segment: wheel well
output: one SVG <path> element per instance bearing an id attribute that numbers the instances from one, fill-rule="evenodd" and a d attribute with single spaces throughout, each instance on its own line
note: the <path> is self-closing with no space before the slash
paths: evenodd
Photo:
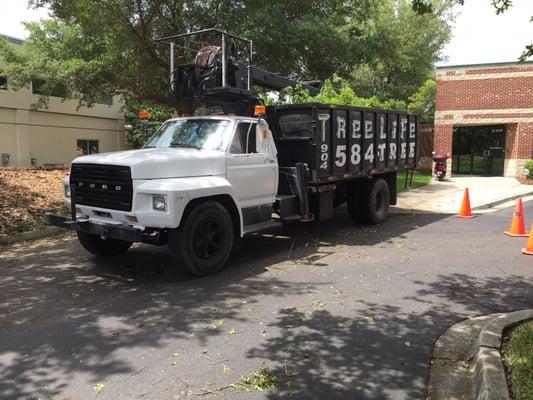
<path id="1" fill-rule="evenodd" d="M 241 228 L 239 212 L 233 200 L 230 195 L 224 194 L 222 195 L 217 195 L 205 197 L 197 198 L 190 201 L 187 205 L 184 211 L 181 219 L 180 226 L 194 208 L 199 204 L 206 201 L 216 201 L 222 204 L 228 211 L 232 220 L 234 234 L 240 237 L 240 228 Z"/>

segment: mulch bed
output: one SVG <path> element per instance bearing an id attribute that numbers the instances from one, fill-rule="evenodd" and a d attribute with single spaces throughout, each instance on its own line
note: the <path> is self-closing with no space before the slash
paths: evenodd
<path id="1" fill-rule="evenodd" d="M 35 230 L 45 226 L 42 217 L 46 211 L 63 211 L 64 207 L 63 200 L 63 189 L 61 183 L 61 178 L 68 174 L 68 169 L 64 168 L 47 169 L 43 168 L 0 168 L 0 237 Z"/>

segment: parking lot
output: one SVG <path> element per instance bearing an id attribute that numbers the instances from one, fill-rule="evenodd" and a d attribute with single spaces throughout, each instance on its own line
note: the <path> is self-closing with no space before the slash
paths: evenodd
<path id="1" fill-rule="evenodd" d="M 245 238 L 234 251 L 228 267 L 217 275 L 199 279 L 169 269 L 167 247 L 137 246 L 122 256 L 101 262 L 86 253 L 71 235 L 0 248 L 0 397 L 16 399 L 80 398 L 119 399 L 246 398 L 343 399 L 424 399 L 432 345 L 443 329 L 469 316 L 533 306 L 533 258 L 519 254 L 525 238 L 510 238 L 502 234 L 510 222 L 512 207 L 466 220 L 438 214 L 395 214 L 382 226 L 353 226 L 341 207 L 333 219 L 325 223 L 287 228 Z M 525 215 L 533 216 L 533 203 L 525 203 Z"/>

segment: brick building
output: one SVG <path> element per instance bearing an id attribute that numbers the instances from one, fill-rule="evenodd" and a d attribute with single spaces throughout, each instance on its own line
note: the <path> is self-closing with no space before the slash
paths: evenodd
<path id="1" fill-rule="evenodd" d="M 452 154 L 449 160 L 448 170 L 455 174 L 466 174 L 496 176 L 516 176 L 520 174 L 525 161 L 533 158 L 533 62 L 518 63 L 503 63 L 438 67 L 437 72 L 434 151 Z"/>

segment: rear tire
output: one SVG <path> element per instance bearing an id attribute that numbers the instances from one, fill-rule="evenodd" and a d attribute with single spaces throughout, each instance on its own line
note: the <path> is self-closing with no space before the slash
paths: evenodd
<path id="1" fill-rule="evenodd" d="M 206 276 L 217 272 L 224 267 L 232 251 L 234 234 L 232 220 L 228 211 L 223 205 L 216 201 L 205 201 L 194 208 L 185 219 L 179 228 L 170 232 L 169 241 L 169 248 L 173 265 L 179 268 L 185 267 L 190 273 L 196 276 Z"/>
<path id="2" fill-rule="evenodd" d="M 349 215 L 354 222 L 369 224 L 379 224 L 385 221 L 388 214 L 388 209 L 390 202 L 390 191 L 387 183 L 384 179 L 380 178 L 375 180 L 369 181 L 364 183 L 360 193 L 354 193 L 355 198 L 351 198 L 348 208 Z"/>
<path id="3" fill-rule="evenodd" d="M 388 210 L 390 201 L 390 194 L 388 185 L 384 179 L 380 178 L 371 182 L 363 188 L 363 199 L 361 211 L 362 221 L 367 224 L 379 224 L 385 221 L 388 214 Z"/>
<path id="4" fill-rule="evenodd" d="M 79 242 L 85 250 L 99 257 L 111 257 L 125 252 L 132 246 L 133 242 L 107 238 L 108 239 L 103 239 L 99 236 L 93 235 L 78 231 L 77 234 Z"/>

